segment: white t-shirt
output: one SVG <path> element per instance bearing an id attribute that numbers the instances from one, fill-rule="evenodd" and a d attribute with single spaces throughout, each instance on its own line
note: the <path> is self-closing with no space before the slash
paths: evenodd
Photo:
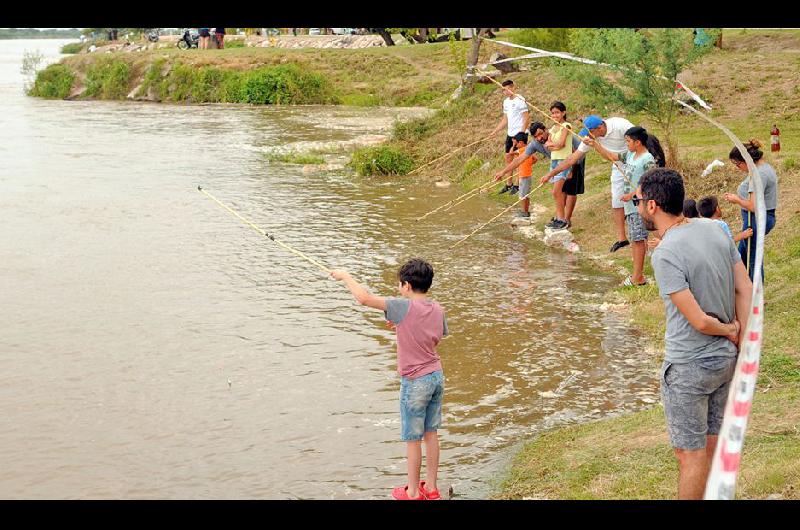
<path id="1" fill-rule="evenodd" d="M 624 136 L 625 132 L 634 126 L 633 124 L 626 119 L 621 117 L 612 117 L 604 120 L 607 128 L 607 132 L 605 136 L 596 138 L 600 144 L 607 150 L 614 153 L 619 154 L 623 153 L 627 151 L 627 145 Z M 584 153 L 587 153 L 593 148 L 582 142 L 578 150 Z"/>
<path id="2" fill-rule="evenodd" d="M 503 102 L 503 111 L 507 117 L 507 132 L 508 136 L 513 136 L 520 132 L 523 132 L 525 121 L 523 113 L 528 112 L 527 104 L 519 97 L 515 97 L 514 99 L 506 98 Z"/>

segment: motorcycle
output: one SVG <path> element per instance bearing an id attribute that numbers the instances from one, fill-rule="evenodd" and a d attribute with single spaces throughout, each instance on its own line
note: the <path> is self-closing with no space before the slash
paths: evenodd
<path id="1" fill-rule="evenodd" d="M 151 42 L 157 42 L 159 39 L 159 28 L 155 28 L 150 30 L 147 33 L 147 39 Z"/>
<path id="2" fill-rule="evenodd" d="M 185 29 L 182 37 L 178 40 L 177 44 L 178 48 L 183 49 L 198 48 L 199 44 L 199 33 L 191 31 L 191 29 Z"/>

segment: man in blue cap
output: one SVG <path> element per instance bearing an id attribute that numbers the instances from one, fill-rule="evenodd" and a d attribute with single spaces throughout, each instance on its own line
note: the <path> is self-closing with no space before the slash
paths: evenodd
<path id="1" fill-rule="evenodd" d="M 627 152 L 627 145 L 623 134 L 634 125 L 623 117 L 611 117 L 604 120 L 600 116 L 590 115 L 584 121 L 584 127 L 578 134 L 584 138 L 584 142 L 565 160 L 542 177 L 543 182 L 582 161 L 591 148 L 593 141 L 590 136 L 600 143 L 606 150 L 619 154 Z M 618 240 L 611 246 L 610 252 L 615 252 L 625 246 L 629 245 L 625 230 L 625 223 L 624 204 L 621 198 L 624 193 L 624 176 L 616 165 L 612 163 L 611 172 L 612 211 Z"/>

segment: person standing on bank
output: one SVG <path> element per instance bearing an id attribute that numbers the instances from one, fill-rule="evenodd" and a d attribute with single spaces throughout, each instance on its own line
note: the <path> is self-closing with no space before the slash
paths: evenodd
<path id="1" fill-rule="evenodd" d="M 722 420 L 731 380 L 734 374 L 739 344 L 747 324 L 752 294 L 752 284 L 732 240 L 711 219 L 686 219 L 682 213 L 685 192 L 682 176 L 673 169 L 655 168 L 644 174 L 632 199 L 648 231 L 656 231 L 661 241 L 652 254 L 652 265 L 666 313 L 665 356 L 661 371 L 661 391 L 669 437 L 679 463 L 678 498 L 683 499 L 702 499 Z"/>
<path id="2" fill-rule="evenodd" d="M 199 49 L 208 49 L 210 38 L 210 28 L 198 28 L 199 38 Z"/>
<path id="3" fill-rule="evenodd" d="M 219 49 L 224 49 L 225 28 L 215 28 L 215 37 L 218 50 Z"/>
<path id="4" fill-rule="evenodd" d="M 739 186 L 736 194 L 725 193 L 724 197 L 726 201 L 740 206 L 743 223 L 742 231 L 752 228 L 752 237 L 739 241 L 739 252 L 752 282 L 754 272 L 757 236 L 756 223 L 756 202 L 753 183 L 749 173 Z M 775 227 L 778 191 L 777 186 L 777 175 L 773 167 L 763 160 L 763 153 L 760 149 L 761 145 L 757 140 L 752 139 L 744 145 L 754 162 L 759 173 L 765 202 L 766 212 L 765 236 Z M 745 172 L 749 171 L 745 161 L 738 148 L 734 147 L 729 155 L 732 164 L 740 171 Z M 764 272 L 762 263 L 762 282 L 764 278 Z"/>
<path id="5" fill-rule="evenodd" d="M 590 115 L 584 121 L 584 127 L 578 135 L 586 137 L 591 133 L 606 150 L 618 154 L 627 153 L 627 146 L 624 135 L 626 131 L 634 126 L 631 122 L 621 117 L 612 117 L 604 120 L 596 115 Z M 625 231 L 625 221 L 624 204 L 621 198 L 623 194 L 624 178 L 618 167 L 612 163 L 611 174 L 612 210 L 618 239 L 611 247 L 610 252 L 614 252 L 629 244 Z M 581 161 L 592 148 L 586 143 L 582 143 L 567 159 L 546 174 L 548 179 Z"/>
<path id="6" fill-rule="evenodd" d="M 519 133 L 527 131 L 530 121 L 530 113 L 526 104 L 520 97 L 515 94 L 515 86 L 512 80 L 509 79 L 502 82 L 503 92 L 507 96 L 503 103 L 503 116 L 496 127 L 489 136 L 494 136 L 506 126 L 507 128 L 507 134 L 505 142 L 505 161 L 507 165 L 514 160 L 514 153 L 512 153 L 512 145 L 513 137 Z M 512 195 L 518 191 L 518 186 L 513 186 L 513 178 L 510 174 L 506 184 L 500 191 L 500 194 L 510 191 Z"/>
<path id="7" fill-rule="evenodd" d="M 532 165 L 538 161 L 536 153 L 549 160 L 551 156 L 550 150 L 544 146 L 550 138 L 549 132 L 543 123 L 535 122 L 530 125 L 530 133 L 532 138 L 525 150 L 523 156 L 515 159 L 503 169 L 495 173 L 495 181 L 510 173 L 529 158 L 533 158 Z M 572 167 L 572 172 L 565 183 L 562 191 L 566 194 L 565 216 L 567 223 L 565 228 L 571 228 L 571 217 L 574 211 L 577 200 L 577 195 L 584 193 L 584 179 L 585 157 Z M 574 135 L 570 135 L 573 152 L 582 143 Z"/>

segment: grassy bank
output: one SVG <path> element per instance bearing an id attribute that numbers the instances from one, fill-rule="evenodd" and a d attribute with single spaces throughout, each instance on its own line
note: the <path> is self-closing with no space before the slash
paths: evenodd
<path id="1" fill-rule="evenodd" d="M 175 48 L 158 49 L 132 53 L 83 54 L 66 57 L 59 63 L 74 76 L 69 95 L 74 98 L 145 99 L 155 101 L 196 103 L 213 102 L 231 102 L 265 104 L 329 103 L 362 106 L 441 106 L 458 85 L 460 74 L 456 66 L 455 53 L 463 58 L 468 42 L 457 42 L 387 48 L 343 49 L 286 49 L 237 47 L 220 50 L 182 50 Z M 130 74 L 111 95 L 86 92 L 87 78 L 92 70 L 107 62 L 126 65 Z M 290 97 L 271 98 L 260 94 L 259 90 L 268 92 L 271 84 L 282 86 Z M 301 99 L 300 93 L 310 93 Z M 275 71 L 278 79 L 272 78 Z"/>

